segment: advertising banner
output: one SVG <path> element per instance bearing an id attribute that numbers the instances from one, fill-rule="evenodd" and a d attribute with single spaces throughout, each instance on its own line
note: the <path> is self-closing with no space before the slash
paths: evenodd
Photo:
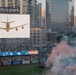
<path id="1" fill-rule="evenodd" d="M 23 63 L 20 61 L 13 61 L 13 65 L 18 65 Z"/>
<path id="2" fill-rule="evenodd" d="M 34 54 L 38 54 L 38 53 L 37 49 L 36 51 L 31 50 L 33 51 L 29 51 L 29 54 L 33 55 Z"/>
<path id="3" fill-rule="evenodd" d="M 20 12 L 20 8 L 18 7 L 0 7 L 0 13 L 10 13 L 8 14 L 14 13 L 19 14 Z"/>
<path id="4" fill-rule="evenodd" d="M 24 55 L 28 55 L 29 54 L 28 51 L 23 51 L 19 52 L 0 52 L 0 56 L 13 56 Z"/>
<path id="5" fill-rule="evenodd" d="M 4 66 L 9 65 L 11 65 L 11 62 L 3 62 L 3 64 Z"/>
<path id="6" fill-rule="evenodd" d="M 31 63 L 38 63 L 38 60 L 32 60 Z"/>
<path id="7" fill-rule="evenodd" d="M 26 61 L 22 61 L 22 64 L 30 64 L 30 61 L 24 60 Z"/>

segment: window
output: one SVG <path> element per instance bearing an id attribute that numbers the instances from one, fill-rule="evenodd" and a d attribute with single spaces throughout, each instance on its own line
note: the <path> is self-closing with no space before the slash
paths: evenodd
<path id="1" fill-rule="evenodd" d="M 36 33 L 33 34 L 36 35 Z"/>
<path id="2" fill-rule="evenodd" d="M 36 41 L 41 41 L 39 39 Z"/>
<path id="3" fill-rule="evenodd" d="M 36 42 L 33 43 L 36 44 Z"/>
<path id="4" fill-rule="evenodd" d="M 36 36 L 33 37 L 36 38 Z"/>
<path id="5" fill-rule="evenodd" d="M 33 40 L 36 41 L 36 39 Z"/>
<path id="6" fill-rule="evenodd" d="M 41 33 L 36 33 L 39 35 Z"/>
<path id="7" fill-rule="evenodd" d="M 41 44 L 39 42 L 36 44 Z"/>
<path id="8" fill-rule="evenodd" d="M 40 38 L 40 36 L 37 37 Z"/>

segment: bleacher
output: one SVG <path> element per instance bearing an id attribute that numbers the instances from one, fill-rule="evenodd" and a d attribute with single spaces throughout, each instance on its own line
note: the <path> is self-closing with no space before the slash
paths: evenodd
<path id="1" fill-rule="evenodd" d="M 14 65 L 28 64 L 38 63 L 38 57 L 39 59 L 38 55 L 38 51 L 36 50 L 31 51 L 33 50 L 31 49 L 27 46 L 25 45 L 27 44 L 21 43 L 12 43 L 10 44 L 0 44 L 0 66 Z"/>

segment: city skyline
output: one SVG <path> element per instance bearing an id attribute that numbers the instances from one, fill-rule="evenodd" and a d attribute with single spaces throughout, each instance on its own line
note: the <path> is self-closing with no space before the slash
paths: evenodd
<path id="1" fill-rule="evenodd" d="M 49 6 L 45 9 L 47 10 L 48 8 L 48 13 L 51 14 L 51 22 L 68 22 L 69 12 L 69 1 L 67 0 L 68 1 L 64 0 L 47 0 L 47 5 Z"/>
<path id="2" fill-rule="evenodd" d="M 70 9 L 69 11 L 69 14 L 70 14 L 70 11 L 72 6 L 76 7 L 75 5 L 76 5 L 76 0 L 70 0 L 70 2 L 69 2 L 69 6 L 71 6 L 69 8 Z M 46 3 L 45 2 L 46 2 L 46 0 L 37 0 L 38 1 L 38 3 L 42 3 L 42 11 L 46 9 L 45 5 Z M 75 11 L 74 13 L 76 17 L 76 10 Z M 76 9 L 76 8 L 73 8 Z"/>

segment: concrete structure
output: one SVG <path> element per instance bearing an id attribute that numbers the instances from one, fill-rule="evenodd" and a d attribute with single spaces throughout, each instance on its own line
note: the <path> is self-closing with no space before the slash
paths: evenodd
<path id="1" fill-rule="evenodd" d="M 28 14 L 29 12 L 29 0 L 17 0 L 17 6 L 20 6 L 20 14 Z"/>
<path id="2" fill-rule="evenodd" d="M 47 40 L 47 30 L 44 28 L 31 28 L 31 40 L 30 38 L 32 45 L 32 47 L 40 48 L 40 49 L 45 46 L 46 46 L 47 42 L 46 44 Z"/>
<path id="3" fill-rule="evenodd" d="M 50 5 L 49 2 L 46 1 L 46 28 L 49 29 L 51 24 L 51 13 L 49 9 L 50 9 Z"/>
<path id="4" fill-rule="evenodd" d="M 60 31 L 57 31 L 57 32 L 63 32 L 66 31 L 67 32 L 67 27 L 66 26 L 68 26 L 69 27 L 69 0 L 46 0 L 46 7 L 47 9 L 46 9 L 46 26 L 47 26 L 47 30 L 48 28 L 51 28 L 51 29 L 54 28 L 54 27 L 52 27 L 53 25 L 52 24 L 54 24 L 55 27 L 59 25 L 60 26 L 58 30 L 60 30 Z M 62 31 L 63 27 L 66 27 L 66 30 Z M 50 18 L 51 17 L 51 19 L 49 19 L 50 21 L 48 22 L 48 20 L 47 20 L 48 17 Z M 50 14 L 50 17 L 48 15 Z M 49 23 L 49 24 L 47 24 L 47 23 Z M 57 30 L 56 28 L 55 30 Z M 55 25 L 57 25 L 55 26 Z M 50 23 L 51 22 L 51 23 Z M 67 24 L 67 25 L 66 25 Z M 48 25 L 48 26 L 47 25 Z M 61 26 L 60 25 L 61 25 Z M 60 30 L 61 29 L 61 30 Z"/>

